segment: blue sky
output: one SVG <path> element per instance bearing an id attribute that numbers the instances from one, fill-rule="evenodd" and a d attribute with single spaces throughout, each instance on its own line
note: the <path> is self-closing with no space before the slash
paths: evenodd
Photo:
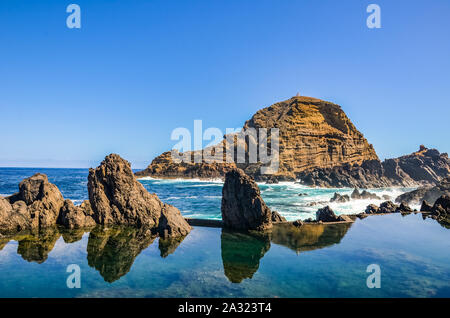
<path id="1" fill-rule="evenodd" d="M 169 140 L 172 130 L 177 127 L 193 128 L 193 119 L 203 119 L 203 127 L 240 127 L 256 110 L 299 93 L 335 102 L 340 105 L 357 127 L 374 146 L 380 158 L 394 157 L 415 151 L 421 143 L 447 153 L 450 149 L 449 126 L 450 110 L 450 2 L 446 0 L 423 1 L 245 0 L 103 0 L 42 1 L 2 0 L 0 4 L 0 136 L 0 166 L 94 167 L 107 153 L 116 152 L 132 162 L 134 168 L 143 168 L 158 154 L 171 148 L 177 142 Z M 81 6 L 82 29 L 66 28 L 66 8 L 71 2 Z M 371 2 L 381 6 L 382 29 L 368 29 L 366 8 Z"/>

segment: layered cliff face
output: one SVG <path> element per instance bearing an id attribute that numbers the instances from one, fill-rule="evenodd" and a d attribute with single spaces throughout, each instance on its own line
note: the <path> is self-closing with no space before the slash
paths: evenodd
<path id="1" fill-rule="evenodd" d="M 273 178 L 280 180 L 295 180 L 299 173 L 316 168 L 331 168 L 342 164 L 359 165 L 368 160 L 379 160 L 373 148 L 356 128 L 338 105 L 314 98 L 297 96 L 258 111 L 243 127 L 244 131 L 251 128 L 267 128 L 270 132 L 271 128 L 279 128 L 279 170 L 271 175 L 262 174 L 260 168 L 262 163 L 249 163 L 247 152 L 245 163 L 193 163 L 175 163 L 172 159 L 169 151 L 154 159 L 147 169 L 137 173 L 137 177 L 148 176 L 168 178 L 223 178 L 225 174 L 237 166 L 257 180 L 265 180 Z M 224 150 L 231 145 L 223 142 L 219 145 Z M 268 148 L 271 149 L 271 136 L 268 140 Z M 249 147 L 247 138 L 246 143 L 246 151 Z M 187 156 L 193 156 L 192 152 Z"/>

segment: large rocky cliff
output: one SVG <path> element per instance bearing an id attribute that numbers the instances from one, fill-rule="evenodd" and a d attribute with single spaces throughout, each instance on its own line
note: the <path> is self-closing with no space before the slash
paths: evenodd
<path id="1" fill-rule="evenodd" d="M 260 110 L 249 120 L 245 124 L 243 129 L 254 128 L 278 128 L 280 136 L 279 149 L 279 157 L 280 163 L 278 172 L 271 176 L 261 175 L 260 168 L 261 164 L 248 163 L 237 164 L 244 171 L 258 180 L 276 177 L 277 179 L 294 180 L 298 173 L 319 167 L 328 168 L 344 164 L 360 164 L 366 160 L 378 160 L 375 151 L 338 105 L 314 98 L 297 96 L 290 99 Z M 147 169 L 137 173 L 138 176 L 149 176 L 171 178 L 175 177 L 188 178 L 210 178 L 223 177 L 226 173 L 237 166 L 233 163 L 188 163 L 184 162 L 178 163 L 173 162 L 170 152 L 166 152 L 154 159 Z M 224 149 L 228 146 L 224 142 L 222 144 Z"/>
<path id="2" fill-rule="evenodd" d="M 310 97 L 296 96 L 257 111 L 244 125 L 243 131 L 253 128 L 279 129 L 279 168 L 274 174 L 261 174 L 262 163 L 249 163 L 248 152 L 244 163 L 215 163 L 173 162 L 170 151 L 156 157 L 146 169 L 137 173 L 138 177 L 149 176 L 159 178 L 223 178 L 227 172 L 237 167 L 258 181 L 272 180 L 299 180 L 308 185 L 326 187 L 379 187 L 396 185 L 401 186 L 411 186 L 436 183 L 450 173 L 450 164 L 447 154 L 441 154 L 436 150 L 423 147 L 413 154 L 381 162 L 372 146 L 356 128 L 340 107 L 333 103 Z M 231 145 L 224 140 L 219 144 L 224 153 Z M 249 140 L 247 137 L 245 147 L 247 152 L 249 148 Z M 196 153 L 192 152 L 186 155 L 192 159 Z M 268 148 L 271 149 L 271 136 L 268 140 Z M 233 154 L 237 150 L 233 143 Z"/>

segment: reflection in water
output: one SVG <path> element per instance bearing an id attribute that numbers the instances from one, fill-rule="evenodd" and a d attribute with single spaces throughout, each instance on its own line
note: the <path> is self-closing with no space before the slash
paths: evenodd
<path id="1" fill-rule="evenodd" d="M 281 224 L 274 226 L 271 237 L 273 243 L 285 246 L 297 252 L 309 251 L 326 247 L 334 244 L 338 244 L 345 235 L 353 223 L 344 223 L 342 224 L 331 224 L 327 225 L 321 224 L 305 224 L 299 228 L 288 224 Z"/>
<path id="2" fill-rule="evenodd" d="M 92 229 L 86 229 L 91 231 L 89 235 L 87 246 L 87 258 L 89 266 L 97 269 L 106 282 L 114 282 L 129 272 L 134 262 L 135 258 L 155 240 L 156 236 L 152 234 L 150 230 L 145 228 L 137 229 L 126 227 L 99 227 Z M 5 237 L 0 237 L 0 251 L 12 240 L 17 241 L 18 245 L 17 253 L 24 259 L 30 262 L 42 263 L 46 261 L 50 252 L 52 251 L 58 239 L 62 236 L 65 243 L 73 243 L 81 240 L 86 230 L 80 229 L 75 229 L 71 230 L 55 227 L 51 227 L 44 230 L 33 232 L 21 232 L 11 236 Z M 164 239 L 159 240 L 159 247 L 162 258 L 166 257 L 174 252 L 184 239 L 185 237 L 180 238 Z"/>
<path id="3" fill-rule="evenodd" d="M 224 273 L 229 280 L 234 283 L 239 283 L 248 278 L 252 278 L 258 269 L 260 260 L 270 248 L 270 242 L 285 246 L 297 252 L 306 251 L 323 248 L 340 242 L 351 226 L 351 223 L 327 225 L 320 224 L 306 225 L 298 228 L 290 224 L 278 224 L 274 226 L 271 233 L 263 234 L 234 232 L 223 229 L 221 237 L 221 248 Z"/>
<path id="4" fill-rule="evenodd" d="M 224 270 L 225 274 L 230 281 L 234 283 L 239 283 L 246 278 L 252 278 L 254 274 L 259 268 L 259 261 L 270 248 L 270 238 L 268 234 L 254 234 L 229 231 L 223 228 L 221 236 L 221 251 Z"/>
<path id="5" fill-rule="evenodd" d="M 90 232 L 87 247 L 87 257 L 89 265 L 99 271 L 104 280 L 108 282 L 113 282 L 128 273 L 136 257 L 153 242 L 156 237 L 152 235 L 149 229 L 136 229 L 120 227 L 114 227 L 108 228 L 102 227 L 98 227 Z"/>

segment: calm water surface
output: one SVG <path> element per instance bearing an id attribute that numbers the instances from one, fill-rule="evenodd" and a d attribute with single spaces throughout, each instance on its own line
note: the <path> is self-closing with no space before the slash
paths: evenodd
<path id="1" fill-rule="evenodd" d="M 161 240 L 152 236 L 146 231 L 119 227 L 72 231 L 56 228 L 36 233 L 24 233 L 0 239 L 0 297 L 248 297 L 450 297 L 450 230 L 432 219 L 423 219 L 421 214 L 372 216 L 349 225 L 306 225 L 299 229 L 288 226 L 277 226 L 270 235 L 252 235 L 215 228 L 195 227 L 189 235 L 179 240 Z M 182 210 L 184 215 L 220 218 L 220 200 L 221 184 L 213 182 L 142 180 L 145 186 Z M 87 199 L 86 182 L 87 170 L 59 169 L 0 169 L 0 193 L 7 195 L 16 191 L 18 182 L 36 172 L 48 173 L 50 181 L 58 185 L 66 198 L 76 201 Z M 330 198 L 335 190 L 307 189 L 293 183 L 271 186 L 261 185 L 264 197 L 272 208 L 276 208 L 289 218 L 309 216 L 312 212 L 305 207 L 310 201 Z M 366 287 L 367 267 L 370 263 L 381 266 L 381 289 L 370 289 Z M 65 283 L 69 275 L 66 270 L 71 263 L 81 267 L 81 289 L 69 289 Z M 396 193 L 404 189 L 379 189 L 379 193 Z M 343 206 L 336 206 L 342 214 L 350 208 Z M 299 197 L 298 192 L 307 192 L 308 196 Z"/>

